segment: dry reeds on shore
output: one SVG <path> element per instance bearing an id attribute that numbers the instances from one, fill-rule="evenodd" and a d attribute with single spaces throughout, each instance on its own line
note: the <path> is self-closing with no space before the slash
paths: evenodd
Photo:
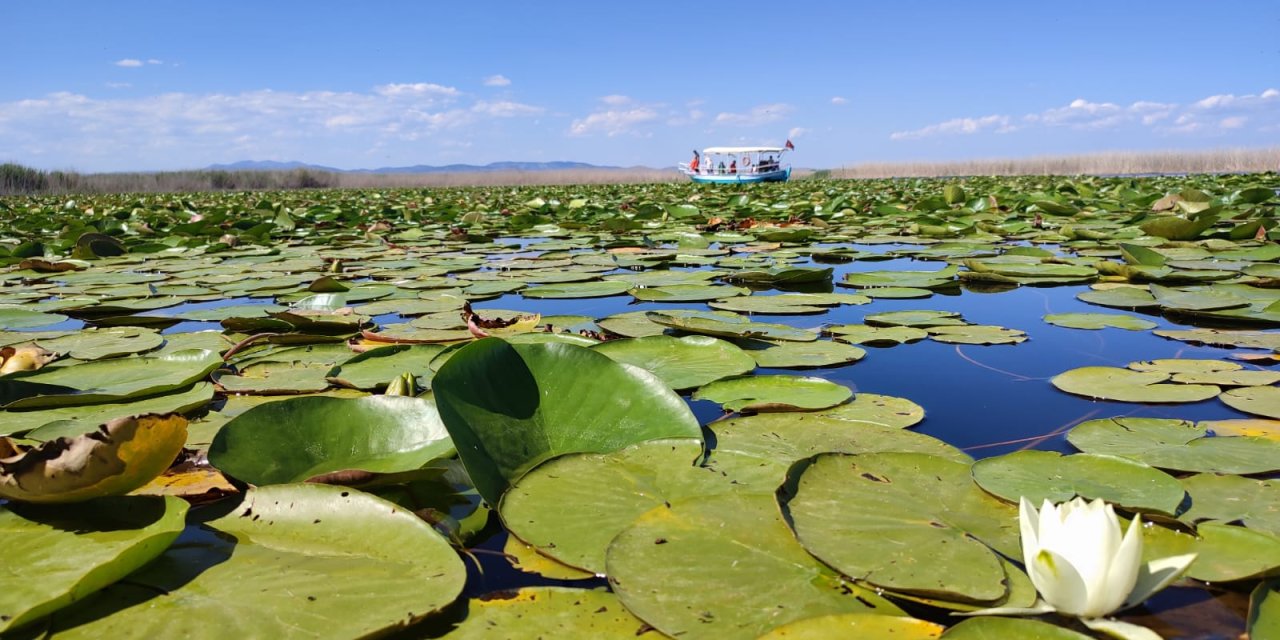
<path id="1" fill-rule="evenodd" d="M 1074 155 L 1003 159 L 980 159 L 963 161 L 927 162 L 863 163 L 831 170 L 830 178 L 940 177 L 990 175 L 1086 175 L 1195 174 L 1251 173 L 1280 170 L 1280 147 L 1257 149 L 1232 149 L 1200 151 L 1128 152 L 1121 151 Z"/>

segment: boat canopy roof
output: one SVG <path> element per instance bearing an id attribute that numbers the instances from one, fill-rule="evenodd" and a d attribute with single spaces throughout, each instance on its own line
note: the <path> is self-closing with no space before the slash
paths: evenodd
<path id="1" fill-rule="evenodd" d="M 733 154 L 756 153 L 771 153 L 780 154 L 785 150 L 781 147 L 707 147 L 703 152 L 709 154 Z"/>

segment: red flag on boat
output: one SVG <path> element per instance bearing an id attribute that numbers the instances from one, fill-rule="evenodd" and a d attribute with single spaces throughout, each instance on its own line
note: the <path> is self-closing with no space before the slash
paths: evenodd
<path id="1" fill-rule="evenodd" d="M 784 145 L 785 148 L 789 150 L 794 150 L 795 148 L 792 142 L 788 139 L 787 139 Z"/>

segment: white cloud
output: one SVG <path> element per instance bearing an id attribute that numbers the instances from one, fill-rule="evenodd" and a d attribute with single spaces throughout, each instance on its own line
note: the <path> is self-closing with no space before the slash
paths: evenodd
<path id="1" fill-rule="evenodd" d="M 604 133 L 610 137 L 626 133 L 637 133 L 636 126 L 656 120 L 659 116 L 658 112 L 653 108 L 645 106 L 638 106 L 628 109 L 610 109 L 589 114 L 584 118 L 575 120 L 571 123 L 569 131 L 570 135 L 579 136 L 597 133 Z"/>
<path id="2" fill-rule="evenodd" d="M 788 132 L 788 139 L 793 139 L 791 140 L 799 139 L 808 133 L 810 130 L 806 128 L 800 127 L 793 127 Z"/>
<path id="3" fill-rule="evenodd" d="M 509 101 L 472 101 L 454 88 L 428 83 L 385 84 L 366 92 L 307 91 L 303 92 L 260 90 L 229 94 L 170 93 L 137 97 L 93 97 L 64 91 L 37 98 L 0 103 L 0 137 L 13 157 L 63 164 L 133 168 L 152 166 L 167 156 L 189 164 L 191 158 L 226 158 L 233 152 L 276 156 L 294 147 L 305 148 L 327 138 L 349 144 L 352 136 L 364 145 L 418 140 L 448 131 L 457 132 L 498 119 L 536 116 L 545 112 L 541 107 Z"/>
<path id="4" fill-rule="evenodd" d="M 150 65 L 158 65 L 163 64 L 163 61 L 158 59 L 152 58 L 148 58 L 150 59 L 147 59 L 146 63 Z"/>
<path id="5" fill-rule="evenodd" d="M 122 59 L 112 63 L 116 66 L 130 68 L 142 67 L 144 63 L 140 60 L 136 59 Z"/>
<path id="6" fill-rule="evenodd" d="M 912 130 L 895 132 L 889 136 L 894 140 L 909 140 L 941 135 L 972 134 L 986 132 L 1005 133 L 1026 128 L 1065 128 L 1082 131 L 1112 130 L 1127 127 L 1145 128 L 1155 133 L 1166 134 L 1187 134 L 1205 131 L 1238 130 L 1252 124 L 1259 131 L 1266 131 L 1280 122 L 1280 90 L 1270 88 L 1256 95 L 1219 94 L 1207 97 L 1188 105 L 1150 101 L 1137 101 L 1125 106 L 1110 102 L 1094 102 L 1079 97 L 1063 107 L 1051 108 L 1014 119 L 1006 115 L 992 115 L 979 118 L 958 118 Z"/>
<path id="7" fill-rule="evenodd" d="M 782 103 L 775 103 L 755 106 L 745 113 L 722 112 L 716 115 L 714 123 L 733 126 L 752 127 L 779 121 L 794 110 L 792 106 Z"/>
<path id="8" fill-rule="evenodd" d="M 844 97 L 840 96 L 833 96 L 830 100 L 831 104 L 836 105 L 843 105 L 847 104 L 848 100 Z"/>
<path id="9" fill-rule="evenodd" d="M 904 140 L 917 139 L 939 135 L 960 134 L 969 135 L 986 131 L 994 131 L 1004 133 L 1016 130 L 1015 126 L 1011 125 L 1009 115 L 990 115 L 977 118 L 958 118 L 914 130 L 895 132 L 890 135 L 891 140 Z"/>
<path id="10" fill-rule="evenodd" d="M 483 80 L 484 86 L 497 87 L 502 87 L 509 86 L 512 82 L 507 78 L 500 74 L 489 76 Z"/>
<path id="11" fill-rule="evenodd" d="M 615 94 L 613 95 L 607 95 L 600 98 L 601 102 L 607 105 L 616 107 L 629 104 L 633 101 L 629 96 Z"/>

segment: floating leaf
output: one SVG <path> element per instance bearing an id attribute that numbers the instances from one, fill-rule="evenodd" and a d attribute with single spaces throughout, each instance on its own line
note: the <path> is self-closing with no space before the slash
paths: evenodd
<path id="1" fill-rule="evenodd" d="M 885 615 L 858 613 L 834 614 L 804 619 L 778 627 L 761 636 L 758 640 L 823 640 L 831 638 L 857 638 L 861 640 L 928 640 L 940 637 L 945 629 L 942 625 L 918 619 Z"/>
<path id="2" fill-rule="evenodd" d="M 751 412 L 794 411 L 810 409 L 825 409 L 845 402 L 852 398 L 853 393 L 849 388 L 821 378 L 780 375 L 758 375 L 724 379 L 704 385 L 694 392 L 693 400 L 710 400 L 721 404 L 727 411 Z"/>
<path id="3" fill-rule="evenodd" d="M 471 601 L 466 618 L 447 634 L 449 638 L 458 640 L 500 638 L 515 640 L 533 640 L 556 637 L 629 640 L 635 638 L 656 638 L 660 635 L 626 610 L 615 595 L 606 591 L 539 586 L 492 594 Z"/>
<path id="4" fill-rule="evenodd" d="M 825 328 L 825 330 L 835 336 L 835 339 L 856 344 L 864 344 L 870 346 L 887 346 L 920 341 L 929 336 L 928 331 L 911 327 L 875 327 L 868 325 L 839 325 Z"/>
<path id="5" fill-rule="evenodd" d="M 695 335 L 678 338 L 662 335 L 648 337 L 616 340 L 597 344 L 594 349 L 616 361 L 642 368 L 664 380 L 672 388 L 678 390 L 695 388 L 719 379 L 748 373 L 756 367 L 756 361 L 741 349 L 729 342 L 708 336 Z"/>
<path id="6" fill-rule="evenodd" d="M 758 340 L 741 340 L 737 343 L 759 366 L 767 368 L 805 368 L 839 366 L 863 359 L 866 353 L 863 349 L 835 341 L 819 340 L 812 342 L 798 342 Z"/>
<path id="7" fill-rule="evenodd" d="M 466 578 L 464 566 L 447 541 L 413 513 L 359 491 L 325 485 L 307 484 L 264 487 L 249 491 L 241 503 L 224 516 L 189 530 L 182 541 L 124 581 L 103 589 L 98 596 L 57 617 L 53 634 L 71 638 L 142 637 L 180 636 L 185 637 L 362 637 L 383 633 L 413 623 L 452 602 L 460 593 Z"/>
<path id="8" fill-rule="evenodd" d="M 607 567 L 612 589 L 630 611 L 665 634 L 685 638 L 750 639 L 783 624 L 820 615 L 863 612 L 902 616 L 901 610 L 883 598 L 844 579 L 816 561 L 798 545 L 770 495 L 733 493 L 680 500 L 652 509 L 616 537 L 607 552 Z"/>
<path id="9" fill-rule="evenodd" d="M 259 486 L 303 481 L 319 475 L 348 470 L 388 473 L 417 469 L 434 459 L 451 455 L 454 448 L 433 403 L 425 399 L 390 396 L 370 396 L 356 399 L 317 397 L 294 398 L 257 406 L 235 417 L 218 431 L 208 452 L 210 462 L 227 475 Z"/>
<path id="10" fill-rule="evenodd" d="M 188 503 L 176 498 L 126 497 L 106 497 L 82 502 L 73 510 L 55 506 L 12 504 L 0 507 L 0 532 L 4 534 L 6 565 L 5 589 L 0 590 L 0 632 L 23 626 L 88 596 L 138 569 L 162 553 L 183 529 Z"/>
<path id="11" fill-rule="evenodd" d="M 1094 313 L 1061 313 L 1044 315 L 1044 322 L 1058 326 L 1070 328 L 1096 330 L 1110 327 L 1136 331 L 1152 329 L 1159 325 L 1154 322 L 1127 315 Z"/>
<path id="12" fill-rule="evenodd" d="M 647 312 L 646 317 L 653 323 L 687 332 L 729 338 L 757 338 L 806 342 L 816 340 L 818 336 L 816 332 L 798 329 L 785 325 L 753 322 L 742 316 L 726 312 L 674 310 L 669 312 Z"/>
<path id="13" fill-rule="evenodd" d="M 1069 629 L 1033 619 L 1026 619 L 983 616 L 964 620 L 944 633 L 941 637 L 945 640 L 1005 640 L 1009 639 L 1028 640 L 1088 640 L 1092 637 Z"/>
<path id="14" fill-rule="evenodd" d="M 497 339 L 482 339 L 464 347 L 439 369 L 433 383 L 439 412 L 478 491 L 493 505 L 508 485 L 545 460 L 574 452 L 610 452 L 638 442 L 664 438 L 700 438 L 701 430 L 685 402 L 656 377 L 640 369 L 618 363 L 593 350 L 566 344 L 509 344 Z"/>
<path id="15" fill-rule="evenodd" d="M 1212 398 L 1218 395 L 1221 390 L 1212 385 L 1177 384 L 1165 383 L 1173 376 L 1156 370 L 1143 372 L 1113 367 L 1090 366 L 1070 370 L 1051 378 L 1052 384 L 1062 391 L 1097 399 L 1137 402 L 1159 403 L 1196 402 Z"/>
<path id="16" fill-rule="evenodd" d="M 1249 387 L 1228 390 L 1219 396 L 1223 403 L 1242 412 L 1263 416 L 1275 419 L 1280 419 L 1280 388 L 1269 386 Z"/>
<path id="17" fill-rule="evenodd" d="M 112 327 L 110 328 L 88 328 L 71 335 L 49 340 L 39 340 L 37 344 L 52 351 L 65 354 L 81 360 L 94 360 L 144 352 L 161 346 L 165 340 L 157 331 L 135 327 Z"/>
<path id="18" fill-rule="evenodd" d="M 327 379 L 343 386 L 360 389 L 373 390 L 385 387 L 393 377 L 407 371 L 415 376 L 420 387 L 428 388 L 431 375 L 430 362 L 447 348 L 442 345 L 424 344 L 422 345 L 393 345 L 376 348 L 357 355 L 331 368 L 326 374 Z"/>
<path id="19" fill-rule="evenodd" d="M 1006 573 L 993 548 L 1010 555 L 1018 555 L 1016 508 L 988 496 L 969 477 L 969 465 L 925 454 L 889 452 L 854 455 L 822 454 L 796 464 L 779 498 L 802 546 L 840 572 L 880 587 L 942 599 L 978 602 L 998 600 L 1007 594 Z"/>
<path id="20" fill-rule="evenodd" d="M 1255 437 L 1237 436 L 1209 436 L 1204 426 L 1181 420 L 1145 418 L 1110 418 L 1084 422 L 1071 430 L 1066 437 L 1072 444 L 1085 452 L 1123 456 L 1157 467 L 1182 471 L 1234 473 L 1263 473 L 1280 469 L 1280 442 Z"/>
<path id="21" fill-rule="evenodd" d="M 988 325 L 965 325 L 963 326 L 949 326 L 931 327 L 927 330 L 931 339 L 944 343 L 986 345 L 1001 344 L 1017 344 L 1027 340 L 1027 335 L 1020 330 Z"/>
<path id="22" fill-rule="evenodd" d="M 677 284 L 664 286 L 632 289 L 628 291 L 636 300 L 652 302 L 687 302 L 706 301 L 727 298 L 734 296 L 747 296 L 751 293 L 749 289 L 742 287 L 706 284 Z"/>
<path id="23" fill-rule="evenodd" d="M 1280 535 L 1280 482 L 1273 480 L 1263 480 L 1236 476 L 1203 473 L 1183 478 L 1181 482 L 1192 499 L 1190 507 L 1180 518 L 1192 523 L 1208 520 L 1220 521 L 1226 523 L 1241 521 L 1246 527 Z"/>
<path id="24" fill-rule="evenodd" d="M 1171 515 L 1176 512 L 1184 497 L 1185 490 L 1172 476 L 1139 462 L 1116 456 L 1087 454 L 1063 455 L 1050 451 L 1027 450 L 981 460 L 973 464 L 972 477 L 983 489 L 1014 504 L 1024 497 L 1037 505 L 1047 500 L 1057 503 L 1066 502 L 1077 496 L 1090 500 L 1099 499 L 1134 510 L 1153 511 Z"/>
<path id="25" fill-rule="evenodd" d="M 33 373 L 9 376 L 8 380 L 18 383 L 34 383 L 61 387 L 70 391 L 51 391 L 9 402 L 4 408 L 10 410 L 120 402 L 132 398 L 154 395 L 186 387 L 202 379 L 221 364 L 222 360 L 216 353 L 204 350 L 187 350 L 150 357 L 132 357 L 101 360 L 65 367 L 48 367 Z"/>

